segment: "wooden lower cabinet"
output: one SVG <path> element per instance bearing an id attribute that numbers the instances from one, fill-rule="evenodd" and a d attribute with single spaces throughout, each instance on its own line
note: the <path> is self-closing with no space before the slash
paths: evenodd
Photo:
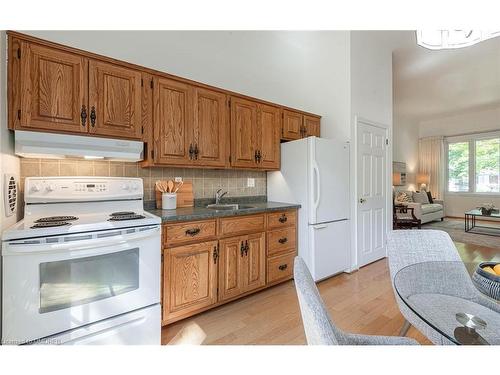
<path id="1" fill-rule="evenodd" d="M 198 310 L 217 303 L 217 271 L 218 267 L 217 256 L 217 240 L 189 245 L 185 245 L 173 248 L 169 248 L 164 251 L 164 268 L 163 273 L 164 277 L 163 296 L 163 322 L 166 323 L 182 316 L 187 316 Z"/>
<path id="2" fill-rule="evenodd" d="M 237 298 L 289 279 L 293 276 L 293 262 L 296 252 L 296 211 L 290 210 L 275 213 L 230 217 L 191 222 L 171 223 L 164 225 L 163 275 L 162 294 L 163 313 L 162 324 L 166 325 Z M 184 234 L 194 228 L 200 228 L 199 234 L 201 242 L 187 245 Z M 283 245 L 279 240 L 286 237 L 288 241 Z M 284 217 L 291 218 L 285 222 L 278 219 Z M 189 236 L 189 241 L 196 241 L 196 237 Z M 228 233 L 236 233 L 229 237 Z"/>
<path id="3" fill-rule="evenodd" d="M 265 256 L 265 233 L 258 233 L 250 235 L 229 238 L 220 241 L 219 289 L 218 295 L 220 301 L 231 299 L 239 295 L 259 288 L 265 286 L 266 279 L 265 274 L 266 259 Z"/>

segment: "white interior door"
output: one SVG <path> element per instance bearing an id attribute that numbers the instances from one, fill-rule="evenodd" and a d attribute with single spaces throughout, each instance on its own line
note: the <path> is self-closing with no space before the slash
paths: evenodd
<path id="1" fill-rule="evenodd" d="M 357 126 L 357 213 L 357 243 L 358 265 L 360 267 L 386 256 L 386 204 L 387 190 L 386 186 L 387 180 L 387 130 L 374 125 L 358 121 Z"/>

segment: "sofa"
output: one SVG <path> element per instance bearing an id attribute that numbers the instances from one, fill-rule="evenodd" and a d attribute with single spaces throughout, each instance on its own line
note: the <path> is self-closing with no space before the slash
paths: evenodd
<path id="1" fill-rule="evenodd" d="M 413 208 L 413 212 L 417 219 L 420 219 L 422 224 L 437 220 L 443 220 L 444 216 L 444 201 L 432 198 L 428 192 L 415 192 L 407 190 L 401 190 L 394 193 L 394 204 L 400 204 L 407 205 L 409 208 Z"/>

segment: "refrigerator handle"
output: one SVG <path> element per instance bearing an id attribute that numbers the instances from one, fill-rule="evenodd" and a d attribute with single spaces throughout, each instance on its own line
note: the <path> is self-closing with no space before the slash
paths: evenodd
<path id="1" fill-rule="evenodd" d="M 327 225 L 315 225 L 313 228 L 317 230 L 322 229 L 328 228 L 327 227 Z"/>
<path id="2" fill-rule="evenodd" d="M 314 182 L 315 186 L 315 195 L 314 206 L 316 210 L 319 207 L 320 197 L 320 192 L 321 194 L 320 187 L 320 174 L 319 169 L 316 163 L 314 161 L 313 166 L 313 171 L 315 178 Z"/>

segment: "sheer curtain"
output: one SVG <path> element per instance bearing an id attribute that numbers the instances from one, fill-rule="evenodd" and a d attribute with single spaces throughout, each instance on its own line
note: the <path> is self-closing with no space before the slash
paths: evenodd
<path id="1" fill-rule="evenodd" d="M 444 137 L 428 137 L 419 139 L 419 172 L 431 175 L 430 176 L 430 181 L 428 189 L 437 199 L 444 199 L 444 185 L 445 181 L 444 170 Z"/>

